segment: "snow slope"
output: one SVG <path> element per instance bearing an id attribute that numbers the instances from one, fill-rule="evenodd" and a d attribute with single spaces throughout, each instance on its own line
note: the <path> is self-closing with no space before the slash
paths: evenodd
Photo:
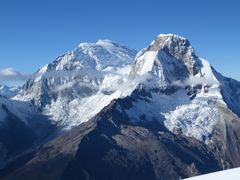
<path id="1" fill-rule="evenodd" d="M 208 174 L 200 176 L 189 178 L 185 180 L 239 180 L 240 178 L 240 168 L 236 168 L 234 169 L 226 170 L 218 172 Z"/>

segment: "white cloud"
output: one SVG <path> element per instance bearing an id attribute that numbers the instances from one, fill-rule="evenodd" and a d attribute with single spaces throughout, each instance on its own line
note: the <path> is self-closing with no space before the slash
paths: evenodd
<path id="1" fill-rule="evenodd" d="M 23 81 L 27 80 L 30 76 L 29 74 L 26 74 L 19 72 L 12 68 L 6 68 L 1 70 L 0 71 L 0 80 L 3 81 Z"/>

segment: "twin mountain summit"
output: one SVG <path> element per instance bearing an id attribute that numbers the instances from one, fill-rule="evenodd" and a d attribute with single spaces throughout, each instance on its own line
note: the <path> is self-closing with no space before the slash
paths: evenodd
<path id="1" fill-rule="evenodd" d="M 58 57 L 52 62 L 41 68 L 35 73 L 31 77 L 16 94 L 10 96 L 2 94 L 0 100 L 0 179 L 7 180 L 106 180 L 174 180 L 240 166 L 240 82 L 223 76 L 212 67 L 208 61 L 197 56 L 189 41 L 185 38 L 171 34 L 160 34 L 149 46 L 137 53 L 135 50 L 108 40 L 100 40 L 95 43 L 81 43 L 77 48 Z"/>

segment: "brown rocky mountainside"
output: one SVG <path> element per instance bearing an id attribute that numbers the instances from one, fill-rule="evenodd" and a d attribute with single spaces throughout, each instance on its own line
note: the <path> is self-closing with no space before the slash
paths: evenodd
<path id="1" fill-rule="evenodd" d="M 217 126 L 226 134 L 218 133 L 214 134 L 215 142 L 211 145 L 207 145 L 192 138 L 181 135 L 176 135 L 166 129 L 163 125 L 153 122 L 145 124 L 141 123 L 135 124 L 131 123 L 127 117 L 116 109 L 117 105 L 126 106 L 126 102 L 131 102 L 130 96 L 127 100 L 116 100 L 106 107 L 95 117 L 89 121 L 51 141 L 28 156 L 26 163 L 10 173 L 2 174 L 1 179 L 6 180 L 55 179 L 63 180 L 87 179 L 101 179 L 99 180 L 110 179 L 122 180 L 125 179 L 159 179 L 159 180 L 184 178 L 188 177 L 220 170 L 225 166 L 232 167 L 240 166 L 240 159 L 238 150 L 239 132 L 240 122 L 229 112 L 223 112 L 227 109 L 222 109 L 223 115 L 221 125 Z M 223 135 L 227 140 L 227 144 L 224 144 L 222 140 Z M 217 128 L 215 132 L 220 132 Z"/>

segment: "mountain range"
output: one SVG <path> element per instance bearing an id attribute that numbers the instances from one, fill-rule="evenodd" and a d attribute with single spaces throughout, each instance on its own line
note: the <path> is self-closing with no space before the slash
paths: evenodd
<path id="1" fill-rule="evenodd" d="M 10 87 L 6 85 L 0 85 L 0 95 L 4 96 L 8 98 L 11 98 L 17 95 L 21 88 L 16 86 L 12 86 Z"/>
<path id="2" fill-rule="evenodd" d="M 109 40 L 100 40 L 95 43 L 81 43 L 77 48 L 58 57 L 52 62 L 36 71 L 15 96 L 0 96 L 0 178 L 5 180 L 24 179 L 50 179 L 55 180 L 74 179 L 99 180 L 114 179 L 119 180 L 126 179 L 167 180 L 185 178 L 240 166 L 240 118 L 240 82 L 222 75 L 213 68 L 208 61 L 197 56 L 193 47 L 186 38 L 172 34 L 160 34 L 149 46 L 138 52 L 132 49 Z"/>

